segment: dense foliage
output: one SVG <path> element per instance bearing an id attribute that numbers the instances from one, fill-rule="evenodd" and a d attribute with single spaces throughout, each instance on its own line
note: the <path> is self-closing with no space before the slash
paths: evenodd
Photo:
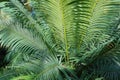
<path id="1" fill-rule="evenodd" d="M 120 80 L 120 22 L 120 0 L 32 0 L 26 4 L 20 2 L 20 0 L 12 0 L 0 2 L 0 36 L 1 46 L 6 46 L 8 50 L 3 62 L 5 65 L 0 68 L 0 80 L 104 80 Z M 7 64 L 4 63 L 7 62 Z"/>

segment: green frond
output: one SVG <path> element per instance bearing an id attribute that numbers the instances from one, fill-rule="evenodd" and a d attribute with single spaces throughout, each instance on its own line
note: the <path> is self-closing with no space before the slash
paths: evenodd
<path id="1" fill-rule="evenodd" d="M 19 1 L 15 0 L 11 0 L 11 2 L 9 4 L 11 5 L 7 6 L 11 8 L 7 11 L 11 10 L 12 11 L 10 15 L 13 15 L 14 20 L 18 22 L 19 22 L 25 26 L 22 26 L 22 27 L 35 29 L 34 26 L 36 23 L 36 22 L 32 17 L 30 12 L 26 9 L 25 8 Z M 11 6 L 12 4 L 12 8 Z M 15 16 L 14 17 L 14 15 L 15 15 Z M 38 26 L 39 26 L 39 25 L 38 24 Z"/>
<path id="2" fill-rule="evenodd" d="M 87 72 L 86 72 L 82 74 L 82 77 L 84 74 L 84 76 L 83 80 L 84 80 L 85 76 L 85 73 L 87 74 L 86 75 L 90 75 L 89 78 L 94 79 L 99 77 L 103 77 L 103 79 L 108 80 L 119 80 L 120 79 L 119 74 L 120 76 L 120 67 L 119 69 L 120 65 L 119 62 L 120 64 L 120 49 L 119 51 L 120 44 L 117 45 L 112 49 L 100 56 L 95 60 L 86 68 Z"/>
<path id="3" fill-rule="evenodd" d="M 29 75 L 25 76 L 14 77 L 13 79 L 10 80 L 22 80 L 20 79 L 25 80 L 32 80 L 32 77 Z"/>
<path id="4" fill-rule="evenodd" d="M 34 75 L 27 74 L 27 72 L 25 75 L 25 72 L 21 71 L 18 69 L 13 69 L 7 68 L 2 70 L 1 69 L 0 75 L 0 79 L 3 80 L 14 80 L 23 79 L 28 80 L 32 80 Z"/>
<path id="5" fill-rule="evenodd" d="M 1 68 L 0 73 L 0 79 L 3 80 L 8 80 L 14 76 L 11 75 L 13 75 L 15 71 L 14 72 L 10 70 L 3 69 L 3 71 Z"/>
<path id="6" fill-rule="evenodd" d="M 11 8 L 13 12 L 11 13 L 15 13 L 13 14 L 17 16 L 15 17 L 20 19 L 20 21 L 17 19 L 18 22 L 23 23 L 21 24 L 25 26 L 21 26 L 26 28 L 30 29 L 29 28 L 34 30 L 36 33 L 40 34 L 40 35 L 43 39 L 44 40 L 46 45 L 47 45 L 47 48 L 48 46 L 50 50 L 50 46 L 51 47 L 55 45 L 54 43 L 54 39 L 52 35 L 51 36 L 51 32 L 48 27 L 44 27 L 45 24 L 43 24 L 43 25 L 38 23 L 37 20 L 36 20 L 29 14 L 31 13 L 27 11 L 27 8 L 26 10 L 22 4 L 20 4 L 20 2 L 15 0 L 11 0 L 12 6 L 15 6 Z M 50 34 L 45 34 L 48 32 Z M 41 22 L 42 24 L 42 19 Z M 23 22 L 20 22 L 21 21 Z"/>
<path id="7" fill-rule="evenodd" d="M 115 39 L 113 36 L 109 35 L 109 32 L 114 30 L 110 29 L 115 27 L 114 25 L 118 23 L 119 20 L 116 18 L 120 17 L 118 15 L 120 10 L 119 5 L 120 4 L 118 0 L 118 3 L 117 1 L 113 1 L 109 0 L 108 1 L 104 0 L 99 0 L 101 1 L 95 0 L 91 0 L 87 1 L 78 1 L 79 4 L 81 4 L 81 6 L 77 6 L 77 2 L 76 5 L 74 1 L 74 3 L 76 6 L 76 13 L 80 14 L 77 17 L 80 23 L 78 26 L 77 24 L 78 28 L 78 29 L 77 29 L 81 35 L 83 34 L 81 32 L 85 31 L 85 29 L 82 31 L 81 27 L 85 28 L 85 26 L 87 26 L 86 30 L 87 30 L 85 35 L 82 35 L 84 36 L 83 40 L 82 38 L 83 44 L 80 45 L 82 46 L 78 48 L 79 50 L 78 52 L 81 54 L 77 54 L 81 60 L 85 60 L 86 59 L 84 58 L 89 59 L 85 61 L 88 62 L 88 64 L 90 60 L 94 60 L 95 56 L 98 56 L 101 51 L 105 45 L 109 43 Z M 78 36 L 75 38 L 79 41 L 81 41 L 77 38 Z M 79 28 L 81 30 L 78 30 Z M 84 61 L 80 61 L 83 62 L 84 62 Z M 79 17 L 80 16 L 82 17 Z"/>
<path id="8" fill-rule="evenodd" d="M 98 39 L 100 35 L 105 34 L 107 36 L 109 32 L 108 32 L 111 27 L 114 27 L 112 26 L 118 19 L 117 20 L 118 16 L 118 15 L 120 11 L 120 5 L 119 7 L 120 4 L 118 0 L 118 2 L 116 1 L 106 0 L 108 1 L 104 0 L 99 0 L 101 1 L 96 2 L 95 6 L 93 10 L 91 19 L 89 20 L 91 20 L 90 23 L 89 31 L 87 32 L 90 33 L 86 35 L 91 37 L 91 39 L 96 39 L 98 36 Z M 99 35 L 97 34 L 100 33 Z"/>
<path id="9" fill-rule="evenodd" d="M 119 75 L 120 75 L 119 69 L 120 65 L 119 66 L 120 60 L 120 54 L 119 50 L 120 51 L 119 49 L 120 45 L 119 34 L 118 32 L 120 31 L 116 32 L 117 33 L 113 32 L 116 34 L 116 38 L 114 35 L 115 39 L 114 37 L 113 41 L 110 42 L 105 45 L 104 46 L 99 52 L 96 52 L 100 55 L 97 55 L 95 59 L 88 64 L 87 67 L 85 64 L 84 66 L 86 67 L 85 70 L 83 70 L 81 77 L 81 79 L 86 80 L 84 79 L 88 78 L 88 80 L 90 79 L 94 79 L 99 77 L 103 77 L 103 79 L 114 80 L 118 80 L 120 79 Z M 86 75 L 90 75 L 86 77 L 85 77 Z M 90 56 L 89 59 L 87 61 L 89 60 L 90 62 Z M 82 67 L 81 71 L 83 69 Z M 94 54 L 96 54 L 95 52 Z"/>
<path id="10" fill-rule="evenodd" d="M 21 51 L 31 53 L 33 51 L 34 52 L 35 51 L 39 51 L 47 49 L 45 48 L 46 44 L 45 46 L 43 39 L 39 36 L 40 35 L 33 32 L 35 31 L 24 29 L 26 28 L 21 28 L 22 25 L 18 24 L 13 24 L 15 25 L 12 25 L 8 27 L 3 30 L 2 29 L 1 36 L 1 40 L 2 44 L 8 46 L 12 48 L 12 50 L 23 50 Z"/>
<path id="11" fill-rule="evenodd" d="M 13 74 L 8 75 L 3 75 L 5 74 L 1 75 L 3 74 L 0 75 L 1 77 L 0 76 L 1 79 L 8 76 L 9 78 L 10 76 L 11 75 L 12 77 L 8 79 L 6 77 L 5 79 L 7 80 L 12 79 L 10 80 L 14 79 L 13 80 L 18 78 L 22 79 L 23 78 L 33 78 L 31 79 L 30 80 L 34 79 L 32 80 L 60 80 L 69 79 L 67 80 L 74 78 L 72 79 L 77 79 L 73 70 L 66 67 L 67 66 L 63 64 L 56 58 L 58 57 L 52 56 L 47 56 L 42 59 L 36 58 L 41 56 L 37 55 L 34 55 L 34 58 L 33 56 L 29 56 L 31 57 L 27 60 L 29 61 L 22 61 L 18 63 L 13 65 L 14 66 L 8 66 L 6 67 L 10 70 L 11 68 L 11 73 Z M 14 72 L 14 73 L 12 72 L 13 70 Z"/>
<path id="12" fill-rule="evenodd" d="M 53 33 L 53 34 L 55 37 L 57 43 L 60 44 L 62 41 L 62 44 L 65 44 L 65 51 L 67 58 L 68 56 L 69 51 L 68 53 L 68 51 L 69 47 L 74 40 L 72 39 L 74 39 L 73 35 L 70 35 L 74 33 L 72 31 L 73 29 L 71 25 L 73 16 L 71 12 L 72 11 L 71 9 L 71 5 L 68 6 L 68 4 L 72 1 L 65 0 L 67 1 L 59 0 L 61 1 L 51 0 L 48 1 L 42 0 L 39 5 L 41 13 L 43 13 L 45 17 L 45 20 L 48 25 L 51 29 Z"/>
<path id="13" fill-rule="evenodd" d="M 100 40 L 100 41 L 104 39 L 110 35 L 106 34 L 108 29 L 110 28 L 109 26 L 114 22 L 115 22 L 116 17 L 119 12 L 119 1 L 115 1 L 107 0 L 109 1 L 101 0 L 102 1 L 94 0 L 83 1 L 71 0 L 65 0 L 67 1 L 61 0 L 59 1 L 53 0 L 46 1 L 44 0 L 39 1 L 37 0 L 35 1 L 39 3 L 38 7 L 39 11 L 43 14 L 43 17 L 46 23 L 52 30 L 57 41 L 59 41 L 63 42 L 64 45 L 65 43 L 65 49 L 66 57 L 69 52 L 70 47 L 72 47 L 76 48 L 76 53 L 78 53 L 81 45 L 85 43 L 87 41 L 93 40 L 93 39 L 102 34 L 103 34 L 104 37 L 101 39 Z M 99 40 L 99 37 L 96 38 Z M 112 19 L 111 20 L 111 21 L 108 20 Z M 99 35 L 97 34 L 100 33 Z"/>

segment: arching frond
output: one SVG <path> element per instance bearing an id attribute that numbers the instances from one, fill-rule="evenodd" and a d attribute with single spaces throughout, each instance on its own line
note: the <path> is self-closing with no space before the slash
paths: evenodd
<path id="1" fill-rule="evenodd" d="M 25 52 L 23 51 L 28 52 L 30 53 L 32 50 L 37 51 L 38 50 L 39 51 L 47 49 L 44 47 L 47 45 L 45 45 L 43 40 L 42 39 L 39 35 L 39 34 L 34 33 L 34 31 L 30 30 L 29 31 L 26 29 L 20 27 L 18 26 L 23 26 L 19 24 L 15 24 L 13 25 L 12 25 L 8 27 L 3 30 L 2 30 L 1 34 L 2 32 L 1 36 L 1 40 L 2 44 L 8 46 L 12 48 L 12 50 L 23 50 L 21 51 Z"/>
<path id="2" fill-rule="evenodd" d="M 9 68 L 7 69 L 12 68 L 11 74 L 12 73 L 12 74 L 8 75 L 1 75 L 0 79 L 1 77 L 1 79 L 8 76 L 9 78 L 10 76 L 10 75 L 14 78 L 11 78 L 11 80 L 13 79 L 13 80 L 18 78 L 23 79 L 27 78 L 26 77 L 29 78 L 33 78 L 29 80 L 35 79 L 33 80 L 49 80 L 47 79 L 52 80 L 64 80 L 64 78 L 66 79 L 70 79 L 72 78 L 77 79 L 77 78 L 72 70 L 73 69 L 70 69 L 66 67 L 65 66 L 65 65 L 61 63 L 62 62 L 58 60 L 57 57 L 53 56 L 49 56 L 45 55 L 47 56 L 43 59 L 37 58 L 41 56 L 37 55 L 34 55 L 34 58 L 32 55 L 28 60 L 28 61 L 21 62 L 13 65 L 14 66 L 10 66 L 6 67 Z M 13 70 L 15 72 L 12 72 Z M 5 78 L 6 80 L 8 79 L 6 78 Z M 21 77 L 19 76 L 22 75 Z M 18 76 L 20 77 L 15 77 Z M 24 77 L 22 77 L 23 75 Z"/>
<path id="3" fill-rule="evenodd" d="M 118 15 L 119 11 L 119 1 L 103 0 L 97 1 L 99 0 L 91 0 L 85 1 L 79 0 L 81 1 L 75 0 L 58 0 L 60 1 L 54 0 L 47 0 L 49 1 L 42 0 L 40 1 L 36 0 L 37 4 L 38 2 L 39 4 L 37 8 L 43 15 L 43 17 L 46 23 L 52 30 L 57 41 L 59 41 L 63 42 L 64 45 L 65 43 L 65 50 L 66 56 L 68 56 L 69 50 L 72 47 L 74 47 L 76 51 L 74 52 L 78 54 L 81 47 L 79 47 L 83 44 L 87 42 L 85 41 L 90 41 L 95 39 L 100 41 L 104 40 L 109 37 L 108 32 L 107 32 L 110 27 L 110 25 L 116 21 L 116 18 L 114 18 Z M 102 37 L 104 38 L 99 38 L 100 35 L 104 36 Z M 111 20 L 111 21 L 108 20 L 112 19 Z M 97 36 L 99 37 L 96 37 Z"/>
<path id="4" fill-rule="evenodd" d="M 82 79 L 84 80 L 85 78 L 85 72 L 87 76 L 88 75 L 89 75 L 89 79 L 94 79 L 99 77 L 103 77 L 103 79 L 108 80 L 119 80 L 120 79 L 119 74 L 120 76 L 120 67 L 119 69 L 120 65 L 119 62 L 120 64 L 120 49 L 119 51 L 120 44 L 116 44 L 114 48 L 106 52 L 104 52 L 104 55 L 100 56 L 95 60 L 86 68 L 87 72 L 83 71 L 82 77 L 84 77 Z"/>

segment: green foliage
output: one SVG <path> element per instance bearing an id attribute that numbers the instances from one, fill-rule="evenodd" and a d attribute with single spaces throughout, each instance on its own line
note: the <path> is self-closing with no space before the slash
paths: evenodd
<path id="1" fill-rule="evenodd" d="M 32 80 L 31 76 L 21 76 L 17 77 L 10 80 Z"/>
<path id="2" fill-rule="evenodd" d="M 33 4 L 32 8 L 34 8 L 35 16 L 32 16 L 30 12 L 27 10 L 26 6 L 23 6 L 19 1 L 15 0 L 11 0 L 8 2 L 1 2 L 0 5 L 1 9 L 0 10 L 0 33 L 1 45 L 5 45 L 5 46 L 9 47 L 9 52 L 4 59 L 10 62 L 5 68 L 1 68 L 0 75 L 0 80 L 17 80 L 21 79 L 26 80 L 103 80 L 101 79 L 110 80 L 119 80 L 120 70 L 120 34 L 119 30 L 120 20 L 120 0 L 37 0 L 31 1 Z"/>

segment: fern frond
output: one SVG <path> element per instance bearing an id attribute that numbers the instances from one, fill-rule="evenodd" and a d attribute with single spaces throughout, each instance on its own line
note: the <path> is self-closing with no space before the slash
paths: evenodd
<path id="1" fill-rule="evenodd" d="M 46 49 L 45 46 L 44 42 L 41 37 L 37 34 L 36 33 L 34 34 L 33 35 L 34 31 L 32 33 L 32 29 L 31 32 L 29 29 L 29 31 L 26 29 L 20 27 L 23 26 L 19 24 L 15 24 L 13 25 L 12 25 L 4 29 L 1 33 L 1 38 L 2 44 L 8 46 L 12 48 L 12 50 L 22 50 L 24 53 L 24 51 L 27 52 L 28 50 L 28 53 L 32 52 L 32 50 L 35 51 L 39 50 L 37 51 L 45 50 Z"/>
<path id="2" fill-rule="evenodd" d="M 51 28 L 53 33 L 55 37 L 58 42 L 58 44 L 62 44 L 60 43 L 61 41 L 64 45 L 65 43 L 65 50 L 66 56 L 68 55 L 70 47 L 71 48 L 75 48 L 76 50 L 76 54 L 77 52 L 78 54 L 81 47 L 79 47 L 83 44 L 87 42 L 85 41 L 90 41 L 97 38 L 99 41 L 103 40 L 109 36 L 107 31 L 110 27 L 108 26 L 115 22 L 115 18 L 116 16 L 119 12 L 119 1 L 115 1 L 107 0 L 109 1 L 101 0 L 102 1 L 94 0 L 83 1 L 73 0 L 65 0 L 67 1 L 62 0 L 58 1 L 54 0 L 49 0 L 47 1 L 43 0 L 39 1 L 37 0 L 35 1 L 39 3 L 38 6 L 38 10 L 44 15 L 42 15 L 46 23 Z M 104 37 L 102 38 L 97 37 L 95 36 L 100 36 L 102 33 Z M 108 20 L 111 19 L 111 21 Z M 100 33 L 99 35 L 97 34 Z"/>
<path id="3" fill-rule="evenodd" d="M 91 75 L 89 77 L 93 79 L 97 78 L 98 77 L 103 77 L 104 79 L 111 80 L 119 80 L 120 79 L 119 74 L 120 76 L 120 67 L 119 69 L 120 65 L 120 49 L 119 51 L 120 44 L 117 45 L 112 49 L 105 53 L 103 54 L 105 55 L 100 56 L 88 66 L 86 70 L 87 70 L 87 74 L 85 75 Z M 86 73 L 82 74 L 82 77 L 84 74 Z M 85 76 L 84 77 L 85 79 Z"/>
<path id="4" fill-rule="evenodd" d="M 66 67 L 66 65 L 62 64 L 61 61 L 58 60 L 56 56 L 55 58 L 56 55 L 51 56 L 53 55 L 48 56 L 50 55 L 43 56 L 45 57 L 40 59 L 39 56 L 40 58 L 40 56 L 36 54 L 36 56 L 34 53 L 34 57 L 32 56 L 31 55 L 27 61 L 21 61 L 20 59 L 20 62 L 15 64 L 12 66 L 8 66 L 7 68 L 11 70 L 11 74 L 12 72 L 13 70 L 14 72 L 13 74 L 7 75 L 1 74 L 0 77 L 1 75 L 1 80 L 4 76 L 7 77 L 7 76 L 10 77 L 10 75 L 12 76 L 12 77 L 8 79 L 12 79 L 11 80 L 15 78 L 15 79 L 20 77 L 21 75 L 25 76 L 27 75 L 32 77 L 32 79 L 31 80 L 33 79 L 38 80 L 49 80 L 47 79 L 52 80 L 64 80 L 64 78 L 67 79 L 77 79 L 73 70 Z M 17 72 L 19 74 L 14 74 Z M 7 78 L 4 79 L 8 80 Z"/>

